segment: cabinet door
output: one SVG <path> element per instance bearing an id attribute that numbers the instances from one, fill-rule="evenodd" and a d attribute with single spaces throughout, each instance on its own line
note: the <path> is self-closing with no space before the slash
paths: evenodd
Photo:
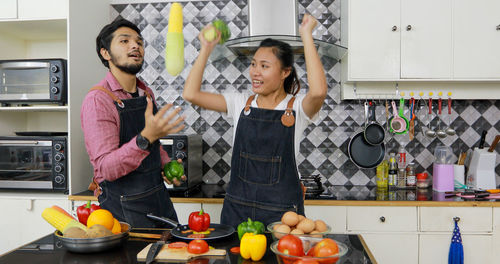
<path id="1" fill-rule="evenodd" d="M 449 234 L 426 234 L 420 235 L 419 244 L 419 263 L 448 263 L 448 257 L 452 234 L 452 229 Z M 493 252 L 492 243 L 492 235 L 462 235 L 462 241 L 464 252 L 464 263 L 496 263 L 499 261 L 493 261 L 492 256 Z"/>
<path id="2" fill-rule="evenodd" d="M 66 19 L 68 16 L 68 2 L 70 1 L 64 0 L 18 0 L 18 18 L 21 19 Z"/>
<path id="3" fill-rule="evenodd" d="M 349 5 L 348 62 L 349 79 L 399 79 L 400 71 L 400 0 L 394 0 L 374 1 L 350 0 Z"/>
<path id="4" fill-rule="evenodd" d="M 399 232 L 417 232 L 417 209 L 414 207 L 405 207 L 377 206 L 379 207 L 371 206 L 352 206 L 347 208 L 347 230 L 354 232 L 390 232 L 394 231 Z"/>
<path id="5" fill-rule="evenodd" d="M 12 19 L 17 18 L 17 0 L 2 0 L 1 6 L 0 9 L 0 19 Z"/>
<path id="6" fill-rule="evenodd" d="M 410 0 L 402 0 L 401 7 L 401 78 L 452 78 L 452 7 L 451 0 L 422 0 L 418 1 Z"/>
<path id="7" fill-rule="evenodd" d="M 414 264 L 418 263 L 418 234 L 401 234 L 379 233 L 376 234 L 361 234 L 369 249 L 378 263 L 397 263 Z M 447 263 L 445 262 L 419 262 L 422 263 Z"/>
<path id="8" fill-rule="evenodd" d="M 420 207 L 420 231 L 427 232 L 448 232 L 453 230 L 454 226 L 453 217 L 460 217 L 459 225 L 461 232 L 492 232 L 492 207 Z"/>
<path id="9" fill-rule="evenodd" d="M 331 228 L 332 233 L 346 233 L 346 206 L 321 206 L 305 205 L 305 215 L 309 218 L 315 220 L 322 220 L 326 222 Z"/>
<path id="10" fill-rule="evenodd" d="M 496 0 L 478 0 L 474 1 L 466 0 L 455 0 L 453 17 L 454 51 L 453 55 L 454 63 L 454 77 L 462 79 L 465 78 L 477 78 L 500 79 L 500 17 L 499 13 L 500 7 L 500 1 Z"/>

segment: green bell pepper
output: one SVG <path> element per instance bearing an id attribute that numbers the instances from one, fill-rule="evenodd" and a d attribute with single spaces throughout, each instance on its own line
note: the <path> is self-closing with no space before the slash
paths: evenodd
<path id="1" fill-rule="evenodd" d="M 183 164 L 178 162 L 175 160 L 174 160 L 164 165 L 164 174 L 166 178 L 170 181 L 173 181 L 174 178 L 180 179 L 183 174 L 184 176 L 184 168 Z"/>
<path id="2" fill-rule="evenodd" d="M 239 240 L 241 240 L 244 234 L 247 233 L 259 234 L 263 234 L 265 230 L 264 224 L 262 222 L 256 221 L 252 221 L 249 217 L 247 222 L 243 222 L 238 225 L 237 229 Z"/>

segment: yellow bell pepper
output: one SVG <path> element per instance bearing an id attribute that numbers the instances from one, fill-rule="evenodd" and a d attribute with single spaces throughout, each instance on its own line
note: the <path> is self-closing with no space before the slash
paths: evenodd
<path id="1" fill-rule="evenodd" d="M 242 238 L 240 242 L 240 255 L 245 259 L 252 259 L 252 261 L 257 261 L 261 260 L 265 253 L 267 248 L 267 243 L 266 236 L 262 234 L 245 233 Z"/>

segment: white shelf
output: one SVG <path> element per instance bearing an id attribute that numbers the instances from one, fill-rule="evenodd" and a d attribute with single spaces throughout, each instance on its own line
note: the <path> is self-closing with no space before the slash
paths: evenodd
<path id="1" fill-rule="evenodd" d="M 68 106 L 52 106 L 46 105 L 48 106 L 42 105 L 44 106 L 34 106 L 10 107 L 12 106 L 6 107 L 0 107 L 0 112 L 67 112 L 68 110 Z"/>
<path id="2" fill-rule="evenodd" d="M 58 40 L 67 39 L 67 19 L 48 19 L 46 20 L 5 20 L 1 21 L 0 26 L 0 33 L 5 34 L 12 36 L 16 38 L 31 41 Z"/>

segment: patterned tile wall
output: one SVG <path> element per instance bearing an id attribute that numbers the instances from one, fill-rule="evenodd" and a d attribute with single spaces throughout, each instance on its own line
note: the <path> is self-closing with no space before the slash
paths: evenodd
<path id="1" fill-rule="evenodd" d="M 160 105 L 168 102 L 183 107 L 187 127 L 183 133 L 197 133 L 203 135 L 203 163 L 204 181 L 208 183 L 226 182 L 229 180 L 233 130 L 231 121 L 223 114 L 201 109 L 184 101 L 181 96 L 184 82 L 198 53 L 199 47 L 197 36 L 202 27 L 217 18 L 228 22 L 233 37 L 248 36 L 248 15 L 247 0 L 183 1 L 185 52 L 186 67 L 180 75 L 173 77 L 166 72 L 164 65 L 164 52 L 170 6 L 169 2 L 112 5 L 111 18 L 122 17 L 138 24 L 146 41 L 144 67 L 139 75 L 154 91 Z M 351 137 L 363 124 L 362 101 L 340 101 L 340 64 L 332 59 L 322 58 L 326 73 L 329 90 L 318 121 L 306 129 L 300 148 L 300 154 L 297 160 L 301 175 L 321 174 L 325 185 L 375 185 L 374 169 L 359 169 L 349 159 L 347 148 Z M 435 111 L 431 117 L 425 114 L 425 108 L 417 112 L 415 139 L 410 142 L 407 135 L 387 135 L 386 152 L 396 152 L 400 145 L 404 146 L 408 154 L 408 160 L 417 163 L 419 171 L 426 170 L 432 173 L 433 151 L 438 144 L 450 145 L 456 154 L 477 145 L 482 129 L 488 130 L 486 142 L 490 143 L 500 130 L 500 101 L 478 101 L 464 100 L 453 102 L 452 114 L 448 116 L 446 111 L 442 116 L 437 116 Z M 248 58 L 235 58 L 230 60 L 226 59 L 207 65 L 202 90 L 217 92 L 239 92 L 248 93 L 251 89 L 248 72 L 250 62 Z M 299 0 L 299 14 L 309 12 L 319 20 L 320 25 L 314 32 L 314 38 L 337 43 L 340 37 L 340 0 Z M 429 122 L 432 129 L 450 124 L 458 133 L 454 137 L 428 139 L 422 132 Z M 296 61 L 296 67 L 303 86 L 307 86 L 306 81 L 304 57 L 299 57 Z M 378 121 L 385 125 L 384 107 L 379 107 L 377 111 Z M 500 159 L 497 154 L 496 171 L 498 184 L 500 182 Z"/>

